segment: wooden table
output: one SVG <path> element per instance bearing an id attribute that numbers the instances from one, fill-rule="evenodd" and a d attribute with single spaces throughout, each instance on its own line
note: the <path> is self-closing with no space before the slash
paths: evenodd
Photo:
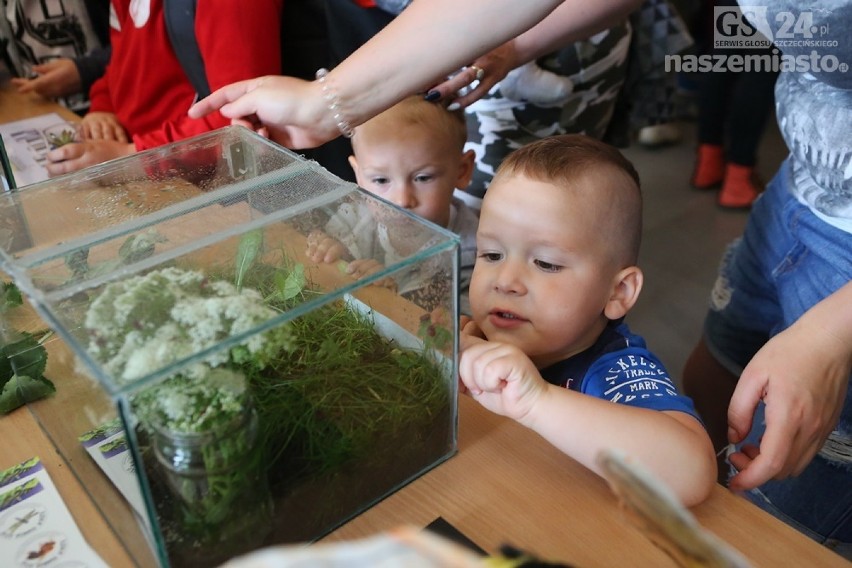
<path id="1" fill-rule="evenodd" d="M 582 566 L 675 566 L 674 561 L 651 542 L 620 508 L 605 482 L 530 431 L 509 420 L 489 413 L 468 397 L 460 397 L 459 453 L 329 535 L 323 541 L 359 538 L 402 525 L 424 526 L 441 516 L 491 554 L 506 542 L 547 558 Z M 23 407 L 0 419 L 0 470 L 38 454 L 87 540 L 110 566 L 153 565 L 154 561 L 141 537 L 128 539 L 126 530 L 108 525 L 98 508 L 104 502 L 90 492 L 99 491 L 79 473 L 83 464 L 66 462 L 43 432 L 31 410 Z M 843 559 L 719 486 L 708 501 L 693 510 L 701 524 L 740 551 L 756 566 L 847 566 Z M 24 97 L 0 87 L 0 123 L 52 111 L 68 116 L 68 112 L 33 96 Z M 88 396 L 66 390 L 61 396 Z"/>
<path id="2" fill-rule="evenodd" d="M 0 123 L 11 122 L 44 114 L 54 112 L 70 121 L 79 121 L 80 117 L 71 111 L 51 101 L 45 99 L 35 94 L 24 95 L 17 93 L 9 83 L 0 84 Z"/>
<path id="3" fill-rule="evenodd" d="M 620 508 L 605 482 L 528 430 L 511 421 L 488 412 L 467 396 L 460 399 L 459 453 L 332 533 L 324 541 L 359 538 L 402 525 L 426 526 L 440 515 L 487 552 L 495 553 L 501 544 L 509 543 L 548 558 L 585 568 L 615 566 L 677 566 L 663 551 L 655 546 Z M 701 524 L 738 550 L 756 566 L 849 566 L 845 560 L 718 485 L 708 501 L 692 510 Z M 101 517 L 88 494 L 42 432 L 28 409 L 22 408 L 0 419 L 1 469 L 36 455 L 40 456 L 87 540 L 110 566 L 131 566 L 129 553 Z"/>
<path id="4" fill-rule="evenodd" d="M 544 559 L 560 560 L 579 567 L 646 566 L 677 566 L 662 550 L 653 545 L 620 506 L 604 480 L 552 447 L 539 436 L 513 422 L 484 410 L 468 396 L 460 397 L 459 454 L 332 533 L 326 540 L 354 539 L 405 524 L 425 526 L 440 515 L 486 551 L 494 553 L 504 542 L 535 553 Z M 716 486 L 710 499 L 691 511 L 703 526 L 734 547 L 756 566 L 849 566 L 844 560 L 721 486 Z"/>

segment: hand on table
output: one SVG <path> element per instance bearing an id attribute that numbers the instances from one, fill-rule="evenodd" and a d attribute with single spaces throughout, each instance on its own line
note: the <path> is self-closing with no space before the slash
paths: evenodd
<path id="1" fill-rule="evenodd" d="M 76 171 L 80 169 L 134 153 L 136 147 L 131 143 L 123 143 L 115 141 L 86 141 L 64 145 L 47 153 L 48 162 L 46 166 L 48 173 L 52 177 Z"/>
<path id="2" fill-rule="evenodd" d="M 98 140 L 115 141 L 128 144 L 129 140 L 125 130 L 114 113 L 104 112 L 89 112 L 83 118 L 80 124 L 79 133 L 82 140 Z"/>
<path id="3" fill-rule="evenodd" d="M 312 231 L 307 238 L 307 244 L 306 255 L 311 261 L 315 262 L 332 263 L 344 257 L 347 253 L 346 249 L 342 243 L 322 231 Z"/>
<path id="4" fill-rule="evenodd" d="M 10 81 L 20 93 L 27 93 L 34 92 L 46 98 L 55 98 L 73 94 L 79 92 L 81 88 L 81 79 L 76 65 L 72 59 L 66 58 L 57 58 L 42 64 L 32 66 L 32 70 L 38 75 L 33 78 L 14 78 Z"/>

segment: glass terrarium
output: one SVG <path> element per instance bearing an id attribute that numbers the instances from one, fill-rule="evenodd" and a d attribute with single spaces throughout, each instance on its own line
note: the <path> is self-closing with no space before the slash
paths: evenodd
<path id="1" fill-rule="evenodd" d="M 212 565 L 262 545 L 315 540 L 454 454 L 457 445 L 456 368 L 458 237 L 337 178 L 316 164 L 239 127 L 231 127 L 1 195 L 0 212 L 1 267 L 22 292 L 30 315 L 25 334 L 39 339 L 49 326 L 61 340 L 44 342 L 48 356 L 44 375 L 55 384 L 55 392 L 29 407 L 131 554 L 142 565 Z M 4 313 L 4 338 L 14 339 L 22 320 Z M 4 354 L 12 367 L 29 359 Z"/>

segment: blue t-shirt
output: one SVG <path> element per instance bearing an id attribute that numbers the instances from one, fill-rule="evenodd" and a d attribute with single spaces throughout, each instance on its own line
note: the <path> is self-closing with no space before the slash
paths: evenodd
<path id="1" fill-rule="evenodd" d="M 626 324 L 619 322 L 610 322 L 594 345 L 585 351 L 541 370 L 542 377 L 550 383 L 612 402 L 656 410 L 672 410 L 681 411 L 698 418 L 691 399 L 679 393 L 662 363 L 646 347 L 645 341 L 639 336 L 631 333 Z"/>

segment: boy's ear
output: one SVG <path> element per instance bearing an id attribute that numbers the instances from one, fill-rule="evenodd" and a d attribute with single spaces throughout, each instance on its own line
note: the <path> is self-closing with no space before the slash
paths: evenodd
<path id="1" fill-rule="evenodd" d="M 356 157 L 353 155 L 348 156 L 348 161 L 357 179 L 359 176 L 359 169 Z"/>
<path id="2" fill-rule="evenodd" d="M 455 187 L 462 190 L 468 187 L 471 182 L 475 164 L 475 152 L 472 150 L 467 150 L 462 154 L 460 164 L 459 174 L 455 183 Z"/>
<path id="3" fill-rule="evenodd" d="M 611 320 L 616 320 L 626 315 L 635 304 L 639 296 L 643 283 L 643 274 L 641 270 L 638 266 L 631 266 L 621 270 L 613 279 L 613 287 L 611 295 L 604 309 L 604 313 L 607 318 Z"/>

